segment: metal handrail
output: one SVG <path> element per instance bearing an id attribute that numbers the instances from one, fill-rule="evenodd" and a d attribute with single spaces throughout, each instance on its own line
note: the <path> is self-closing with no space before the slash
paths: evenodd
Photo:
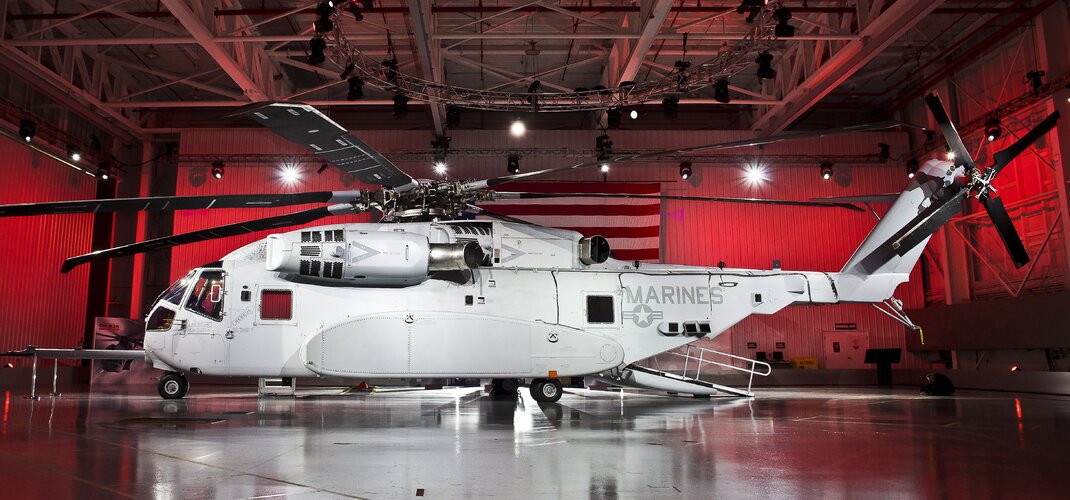
<path id="1" fill-rule="evenodd" d="M 772 368 L 768 363 L 731 354 L 690 345 L 683 346 L 683 353 L 678 348 L 667 353 L 686 358 L 681 376 L 699 380 L 703 364 L 712 364 L 749 374 L 747 390 L 750 393 L 754 375 L 765 376 L 771 375 Z M 748 368 L 709 359 L 714 356 L 722 356 L 750 364 Z M 690 360 L 696 360 L 695 376 L 691 377 L 687 374 Z M 697 357 L 692 354 L 693 349 L 699 353 Z M 759 369 L 764 367 L 764 371 Z"/>

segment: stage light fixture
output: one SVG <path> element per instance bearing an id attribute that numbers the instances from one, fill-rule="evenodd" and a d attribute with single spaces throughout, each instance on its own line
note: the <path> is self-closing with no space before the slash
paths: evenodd
<path id="1" fill-rule="evenodd" d="M 1030 85 L 1034 94 L 1039 95 L 1041 92 L 1044 85 L 1043 81 L 1043 77 L 1046 76 L 1046 72 L 1042 70 L 1034 70 L 1026 73 L 1026 80 Z"/>
<path id="2" fill-rule="evenodd" d="M 350 2 L 348 9 L 354 18 L 358 22 L 363 21 L 364 17 L 361 11 L 359 6 L 354 2 Z"/>
<path id="3" fill-rule="evenodd" d="M 101 162 L 98 166 L 97 177 L 102 181 L 108 181 L 111 177 L 109 164 L 106 162 Z"/>
<path id="4" fill-rule="evenodd" d="M 217 160 L 211 163 L 211 174 L 213 178 L 217 179 L 221 179 L 224 175 L 225 164 L 222 160 Z"/>
<path id="5" fill-rule="evenodd" d="M 397 86 L 398 82 L 398 62 L 396 58 L 389 59 L 384 59 L 381 63 L 384 69 L 384 78 L 392 85 Z"/>
<path id="6" fill-rule="evenodd" d="M 629 117 L 633 120 L 635 120 L 639 118 L 640 114 L 636 109 L 632 109 L 629 113 Z"/>
<path id="7" fill-rule="evenodd" d="M 102 149 L 102 145 L 100 139 L 94 135 L 90 135 L 90 147 L 93 152 L 100 152 Z"/>
<path id="8" fill-rule="evenodd" d="M 300 179 L 300 168 L 295 165 L 284 165 L 279 172 L 279 178 L 282 183 L 289 186 L 296 184 Z"/>
<path id="9" fill-rule="evenodd" d="M 820 164 L 820 170 L 821 178 L 826 181 L 831 179 L 833 175 L 833 167 L 832 163 L 828 162 L 824 162 Z"/>
<path id="10" fill-rule="evenodd" d="M 435 173 L 440 175 L 444 175 L 447 170 L 447 165 L 446 158 L 444 154 L 436 154 L 433 163 L 433 168 Z"/>
<path id="11" fill-rule="evenodd" d="M 680 162 L 679 167 L 679 174 L 682 179 L 686 180 L 690 178 L 692 174 L 692 162 L 685 160 Z"/>
<path id="12" fill-rule="evenodd" d="M 314 31 L 318 33 L 323 33 L 332 31 L 334 27 L 333 22 L 330 18 L 334 11 L 333 2 L 322 2 L 317 7 L 317 12 L 318 18 L 313 22 Z"/>
<path id="13" fill-rule="evenodd" d="M 609 172 L 610 168 L 610 166 L 608 162 L 602 162 L 600 166 L 600 171 L 604 174 Z"/>
<path id="14" fill-rule="evenodd" d="M 355 64 L 350 61 L 344 69 L 340 74 L 340 79 L 345 80 L 351 76 L 355 69 Z"/>
<path id="15" fill-rule="evenodd" d="M 773 16 L 777 21 L 777 25 L 775 26 L 774 33 L 777 38 L 790 38 L 794 36 L 796 28 L 788 23 L 792 16 L 790 9 L 783 7 L 777 9 L 773 11 Z"/>
<path id="16" fill-rule="evenodd" d="M 352 101 L 360 99 L 364 97 L 364 81 L 358 77 L 352 77 L 348 79 L 348 85 L 347 100 Z"/>
<path id="17" fill-rule="evenodd" d="M 326 60 L 325 51 L 327 47 L 326 41 L 322 38 L 318 37 L 314 37 L 309 41 L 310 48 L 310 52 L 307 60 L 310 65 L 317 65 L 321 64 Z"/>
<path id="18" fill-rule="evenodd" d="M 510 134 L 515 137 L 521 137 L 525 135 L 526 131 L 526 127 L 523 121 L 516 117 L 510 126 Z"/>
<path id="19" fill-rule="evenodd" d="M 663 99 L 662 103 L 664 116 L 670 120 L 677 120 L 679 111 L 679 99 L 672 96 L 670 96 Z"/>
<path id="20" fill-rule="evenodd" d="M 713 98 L 718 102 L 726 104 L 731 103 L 731 97 L 729 91 L 729 81 L 722 79 L 714 83 L 713 88 Z"/>
<path id="21" fill-rule="evenodd" d="M 912 159 L 907 162 L 907 177 L 912 180 L 916 175 L 919 169 L 920 165 L 919 161 L 916 159 Z"/>
<path id="22" fill-rule="evenodd" d="M 458 126 L 460 122 L 461 115 L 461 111 L 460 107 L 451 105 L 446 108 L 446 118 L 447 126 Z"/>
<path id="23" fill-rule="evenodd" d="M 985 133 L 987 138 L 990 142 L 995 140 L 1001 137 L 1002 133 L 1001 121 L 997 118 L 991 118 L 985 122 Z"/>
<path id="24" fill-rule="evenodd" d="M 744 173 L 744 179 L 752 187 L 762 184 L 768 180 L 764 166 L 757 164 L 746 166 Z"/>
<path id="25" fill-rule="evenodd" d="M 520 169 L 519 160 L 520 158 L 518 154 L 510 154 L 507 159 L 507 169 L 510 174 L 515 174 L 519 173 Z"/>
<path id="26" fill-rule="evenodd" d="M 81 160 L 81 154 L 80 149 L 76 146 L 72 144 L 67 146 L 67 154 L 70 159 L 77 162 Z"/>
<path id="27" fill-rule="evenodd" d="M 768 52 L 762 52 L 757 56 L 756 61 L 758 68 L 756 74 L 761 79 L 771 79 L 775 78 L 777 74 L 776 70 L 772 68 L 772 64 L 773 56 Z"/>
<path id="28" fill-rule="evenodd" d="M 947 161 L 953 161 L 955 158 L 955 153 L 951 150 L 950 146 L 945 144 L 945 157 Z"/>
<path id="29" fill-rule="evenodd" d="M 35 122 L 29 119 L 22 119 L 20 122 L 19 135 L 27 142 L 31 142 L 36 133 L 36 126 Z"/>
<path id="30" fill-rule="evenodd" d="M 317 174 L 323 174 L 329 167 L 329 163 L 325 162 L 321 164 L 321 165 L 317 170 Z"/>
<path id="31" fill-rule="evenodd" d="M 622 113 L 620 108 L 610 108 L 606 111 L 607 115 L 607 124 L 608 128 L 615 129 L 619 129 L 621 124 L 622 118 Z"/>
<path id="32" fill-rule="evenodd" d="M 599 156 L 605 156 L 609 155 L 612 151 L 613 143 L 610 138 L 607 134 L 603 134 L 596 137 L 596 149 Z"/>
<path id="33" fill-rule="evenodd" d="M 374 4 L 374 0 L 359 0 L 359 1 L 364 8 L 365 10 L 370 11 L 373 9 Z"/>
<path id="34" fill-rule="evenodd" d="M 393 118 L 401 118 L 407 115 L 409 98 L 403 94 L 399 93 L 394 95 L 393 100 Z"/>
<path id="35" fill-rule="evenodd" d="M 878 143 L 879 153 L 879 160 L 883 163 L 890 159 L 891 155 L 890 154 L 890 146 L 885 143 Z"/>

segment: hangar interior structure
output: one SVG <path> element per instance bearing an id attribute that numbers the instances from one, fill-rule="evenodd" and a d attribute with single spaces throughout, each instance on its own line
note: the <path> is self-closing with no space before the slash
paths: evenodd
<path id="1" fill-rule="evenodd" d="M 946 158 L 945 139 L 924 98 L 938 94 L 976 165 L 986 166 L 1056 110 L 1064 116 L 992 182 L 1028 254 L 1028 263 L 1015 263 L 981 203 L 973 199 L 929 240 L 918 264 L 895 293 L 914 329 L 873 304 L 794 305 L 772 315 L 753 315 L 695 347 L 772 364 L 772 375 L 754 380 L 756 399 L 699 402 L 574 388 L 557 404 L 536 404 L 524 390 L 505 406 L 459 387 L 425 396 L 390 394 L 353 396 L 337 407 L 324 392 L 294 400 L 253 399 L 252 378 L 237 384 L 207 378 L 191 398 L 160 407 L 150 386 L 160 371 L 128 371 L 127 381 L 97 388 L 101 368 L 76 359 L 56 361 L 63 397 L 24 401 L 31 375 L 47 379 L 52 363 L 10 356 L 0 374 L 4 398 L 0 464 L 23 475 L 16 492 L 74 494 L 81 482 L 96 496 L 245 496 L 298 493 L 365 497 L 502 495 L 618 497 L 732 495 L 754 488 L 771 497 L 971 494 L 980 491 L 964 477 L 971 468 L 1006 478 L 989 485 L 996 494 L 1051 494 L 1070 485 L 1048 462 L 1068 441 L 1056 431 L 1070 412 L 1070 274 L 1066 150 L 1070 148 L 1070 8 L 1066 0 L 744 0 L 372 0 L 324 2 L 277 0 L 0 0 L 0 158 L 4 159 L 0 204 L 143 197 L 264 194 L 375 189 L 338 166 L 236 113 L 260 102 L 309 103 L 416 179 L 483 179 L 591 162 L 607 164 L 535 178 L 543 185 L 589 193 L 654 193 L 663 199 L 485 205 L 533 222 L 612 236 L 621 261 L 766 270 L 839 271 L 889 208 L 888 193 L 900 193 L 927 160 Z M 291 207 L 69 214 L 0 218 L 5 250 L 0 263 L 0 350 L 95 347 L 101 317 L 143 321 L 159 295 L 190 271 L 278 231 L 263 230 L 105 260 L 59 272 L 65 259 L 90 252 L 310 208 Z M 111 471 L 62 464 L 71 479 L 46 485 L 41 471 L 58 466 L 47 439 L 78 460 L 113 462 Z M 848 199 L 860 209 L 697 201 L 687 197 L 793 200 Z M 944 373 L 960 390 L 954 397 L 916 397 L 917 386 L 930 372 Z M 362 446 L 360 463 L 381 474 L 380 480 L 346 482 L 337 463 Z M 829 478 L 802 472 L 774 486 L 754 479 L 801 471 L 829 452 L 843 458 L 829 463 Z M 889 390 L 864 352 L 898 349 Z M 767 138 L 786 132 L 807 138 L 743 148 L 702 150 L 699 146 Z M 904 126 L 808 138 L 807 132 L 892 120 Z M 727 386 L 747 386 L 748 375 L 714 368 L 702 376 Z M 1013 479 L 990 455 L 1012 456 L 1025 471 Z M 257 447 L 264 425 L 289 431 L 271 446 Z M 648 361 L 667 371 L 687 371 L 680 358 L 666 355 Z M 956 439 L 984 434 L 990 453 L 976 453 Z M 941 472 L 920 466 L 933 447 L 943 446 Z M 330 223 L 378 222 L 375 213 L 336 216 Z M 416 470 L 430 463 L 451 463 L 425 480 Z M 824 451 L 805 435 L 836 435 Z M 500 482 L 480 483 L 479 469 L 502 475 Z M 400 451 L 376 431 L 403 435 Z M 185 476 L 204 472 L 215 479 L 198 485 Z M 508 451 L 488 444 L 487 436 L 509 441 Z M 331 422 L 325 435 L 313 430 L 322 417 Z M 473 451 L 508 460 L 488 464 Z M 517 475 L 529 465 L 535 486 Z M 942 435 L 948 424 L 967 434 Z M 756 450 L 776 448 L 773 460 Z"/>

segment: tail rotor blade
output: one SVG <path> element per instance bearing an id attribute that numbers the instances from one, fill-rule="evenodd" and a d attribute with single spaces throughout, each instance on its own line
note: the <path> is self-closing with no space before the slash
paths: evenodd
<path id="1" fill-rule="evenodd" d="M 939 126 L 950 149 L 954 156 L 953 162 L 959 166 L 965 166 L 968 171 L 974 169 L 974 162 L 953 124 L 950 119 L 939 98 L 935 94 L 931 93 L 925 97 L 925 101 Z"/>
<path id="2" fill-rule="evenodd" d="M 69 258 L 62 265 L 61 272 L 66 273 L 81 264 L 97 260 L 108 259 L 186 244 L 250 233 L 262 230 L 277 229 L 308 223 L 332 215 L 354 212 L 351 204 L 340 204 L 327 207 L 321 207 L 279 216 L 258 219 L 205 229 L 96 251 L 91 253 Z"/>
<path id="3" fill-rule="evenodd" d="M 998 152 L 993 156 L 995 164 L 989 170 L 993 173 L 989 174 L 990 178 L 996 175 L 1008 164 L 1016 157 L 1023 152 L 1034 142 L 1049 131 L 1054 128 L 1060 117 L 1060 113 L 1056 110 L 1036 126 L 1010 146 Z"/>
<path id="4" fill-rule="evenodd" d="M 989 215 L 997 231 L 1009 253 L 1016 267 L 1020 268 L 1029 262 L 1029 256 L 1017 231 L 1014 226 L 1010 217 L 1001 199 L 982 197 L 981 201 Z"/>
<path id="5" fill-rule="evenodd" d="M 889 239 L 892 249 L 900 256 L 904 255 L 910 250 L 915 247 L 928 237 L 940 227 L 962 211 L 964 199 L 968 193 L 967 189 L 962 189 L 953 194 L 939 198 L 921 212 L 898 232 Z"/>

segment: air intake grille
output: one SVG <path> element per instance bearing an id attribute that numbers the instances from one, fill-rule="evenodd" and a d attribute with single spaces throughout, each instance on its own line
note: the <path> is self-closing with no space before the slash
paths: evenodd
<path id="1" fill-rule="evenodd" d="M 319 246 L 303 245 L 300 249 L 300 255 L 303 257 L 319 257 L 321 254 L 321 250 Z"/>

